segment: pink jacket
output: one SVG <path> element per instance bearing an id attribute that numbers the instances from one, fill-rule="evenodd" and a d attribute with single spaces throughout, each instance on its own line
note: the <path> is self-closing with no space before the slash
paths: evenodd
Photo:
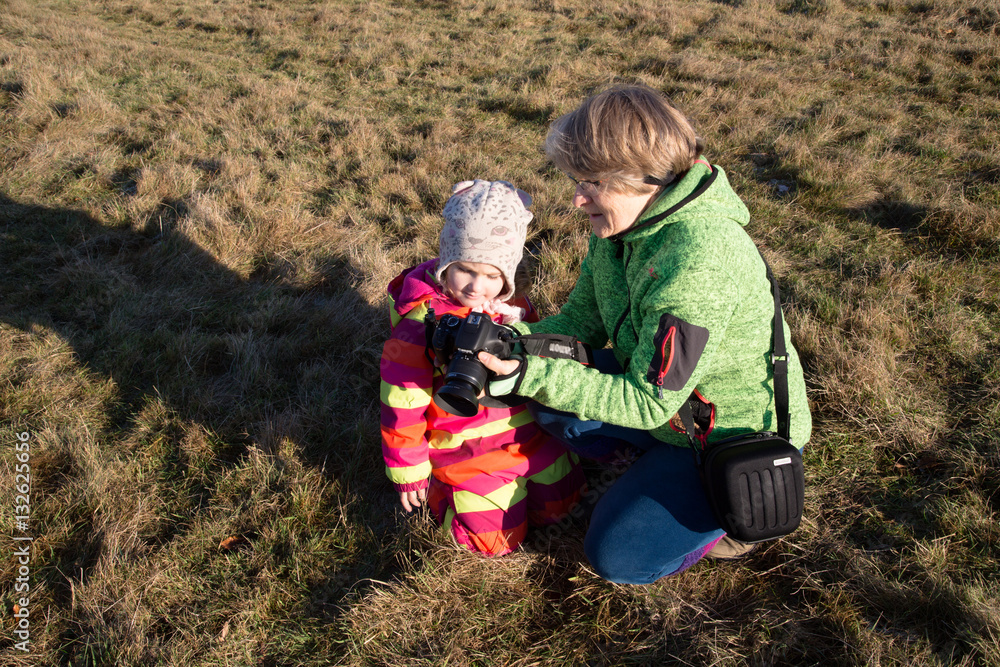
<path id="1" fill-rule="evenodd" d="M 398 492 L 418 490 L 427 487 L 430 473 L 446 484 L 478 493 L 488 493 L 495 484 L 527 474 L 542 462 L 528 460 L 550 437 L 538 427 L 525 406 L 510 408 L 480 408 L 475 416 L 466 418 L 448 414 L 432 403 L 433 394 L 443 383 L 445 369 L 436 369 L 428 356 L 423 319 L 429 308 L 434 308 L 436 316 L 454 314 L 464 317 L 470 310 L 445 295 L 432 276 L 437 260 L 433 259 L 401 272 L 388 286 L 392 332 L 384 347 L 380 365 L 381 383 L 381 421 L 382 447 L 388 476 Z M 514 303 L 525 309 L 527 321 L 537 321 L 537 313 L 525 298 Z"/>

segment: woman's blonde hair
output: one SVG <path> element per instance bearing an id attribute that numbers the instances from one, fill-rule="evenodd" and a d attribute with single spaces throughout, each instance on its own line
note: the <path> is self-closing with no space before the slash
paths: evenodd
<path id="1" fill-rule="evenodd" d="M 671 182 L 676 176 L 689 170 L 703 149 L 703 141 L 697 137 L 690 121 L 658 92 L 648 86 L 616 86 L 589 97 L 575 110 L 556 119 L 550 127 L 545 143 L 546 154 L 560 170 L 576 177 L 601 181 L 603 186 L 616 191 L 646 192 L 656 185 Z"/>

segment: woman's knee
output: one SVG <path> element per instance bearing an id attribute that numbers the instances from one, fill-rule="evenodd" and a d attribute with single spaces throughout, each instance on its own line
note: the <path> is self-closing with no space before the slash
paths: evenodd
<path id="1" fill-rule="evenodd" d="M 706 547 L 700 546 L 690 553 L 676 554 L 666 550 L 660 553 L 643 555 L 642 545 L 629 544 L 620 540 L 607 540 L 589 530 L 584 543 L 584 550 L 595 573 L 604 579 L 614 583 L 644 585 L 653 583 L 661 578 L 681 573 L 693 565 L 705 555 Z"/>
<path id="2" fill-rule="evenodd" d="M 668 554 L 662 554 L 668 559 L 665 563 L 663 558 L 652 558 L 643 555 L 643 546 L 649 546 L 623 540 L 617 537 L 604 535 L 592 529 L 587 532 L 584 542 L 585 553 L 595 573 L 602 578 L 613 583 L 643 585 L 652 583 L 663 577 L 679 571 L 684 564 L 685 557 L 670 558 Z"/>
<path id="3" fill-rule="evenodd" d="M 584 546 L 587 556 L 597 573 L 608 580 L 620 583 L 644 584 L 684 570 L 700 558 L 706 545 L 721 534 L 701 491 L 695 469 L 685 451 L 664 447 L 645 454 L 606 493 L 595 508 Z"/>

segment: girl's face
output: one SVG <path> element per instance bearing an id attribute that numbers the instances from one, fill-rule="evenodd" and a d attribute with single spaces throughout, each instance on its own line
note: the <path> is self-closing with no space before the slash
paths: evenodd
<path id="1" fill-rule="evenodd" d="M 606 238 L 625 231 L 635 223 L 639 216 L 660 193 L 660 187 L 648 194 L 625 193 L 601 189 L 593 186 L 590 182 L 582 181 L 577 185 L 572 202 L 574 206 L 581 208 L 588 215 L 594 234 L 599 238 Z"/>
<path id="2" fill-rule="evenodd" d="M 503 276 L 499 269 L 490 264 L 471 262 L 455 262 L 448 266 L 445 272 L 443 289 L 446 294 L 466 307 L 474 308 L 482 305 L 497 297 L 503 290 L 505 284 Z"/>

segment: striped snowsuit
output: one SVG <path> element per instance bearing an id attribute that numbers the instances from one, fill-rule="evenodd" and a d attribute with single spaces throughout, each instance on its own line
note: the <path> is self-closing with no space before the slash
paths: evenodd
<path id="1" fill-rule="evenodd" d="M 436 258 L 400 273 L 388 286 L 393 333 L 384 346 L 380 367 L 382 449 L 389 477 L 398 493 L 428 488 L 428 502 L 439 522 L 449 527 L 458 544 L 490 556 L 509 553 L 523 541 L 528 525 L 547 525 L 565 517 L 581 495 L 585 480 L 576 456 L 567 452 L 561 442 L 538 428 L 525 405 L 513 408 L 489 408 L 481 406 L 475 417 L 463 418 L 443 412 L 432 401 L 433 394 L 443 383 L 445 369 L 436 369 L 428 357 L 423 319 L 430 307 L 438 317 L 451 313 L 464 317 L 470 311 L 445 295 L 433 279 Z M 516 304 L 525 308 L 532 320 L 538 317 L 526 299 Z"/>

